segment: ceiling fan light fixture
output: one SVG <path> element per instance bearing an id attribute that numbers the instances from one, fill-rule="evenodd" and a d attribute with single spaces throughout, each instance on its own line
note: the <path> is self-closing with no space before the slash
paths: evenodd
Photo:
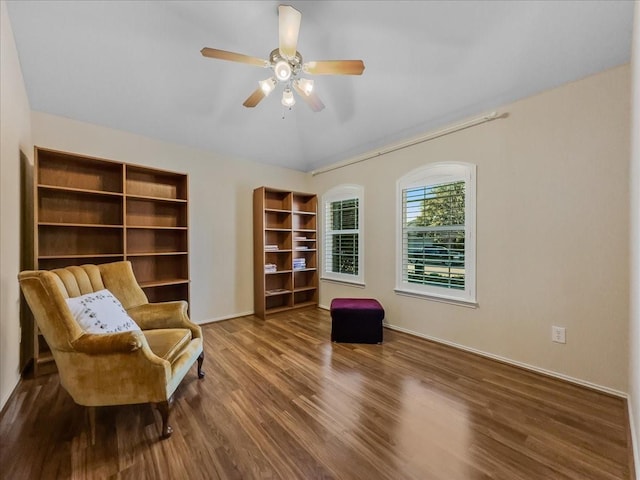
<path id="1" fill-rule="evenodd" d="M 264 92 L 265 96 L 267 96 L 275 89 L 276 85 L 276 79 L 273 77 L 268 78 L 270 79 L 262 80 L 258 82 L 263 92 Z"/>
<path id="2" fill-rule="evenodd" d="M 300 90 L 306 95 L 310 95 L 313 90 L 314 86 L 314 81 L 309 79 L 303 78 L 301 78 L 295 81 Z"/>
<path id="3" fill-rule="evenodd" d="M 294 106 L 296 102 L 292 92 L 290 88 L 287 87 L 283 92 L 282 100 L 281 102 L 283 106 L 290 108 Z"/>
<path id="4" fill-rule="evenodd" d="M 289 80 L 292 74 L 291 66 L 286 60 L 281 60 L 276 63 L 274 67 L 274 72 L 277 79 L 282 82 L 285 82 Z"/>
<path id="5" fill-rule="evenodd" d="M 311 75 L 361 75 L 365 68 L 363 60 L 333 60 L 315 61 L 304 63 L 302 56 L 297 50 L 301 19 L 301 13 L 290 5 L 280 5 L 278 9 L 279 23 L 278 27 L 279 39 L 278 47 L 272 50 L 267 60 L 224 50 L 206 47 L 201 50 L 202 55 L 209 58 L 242 63 L 267 68 L 273 72 L 273 76 L 267 79 L 259 81 L 259 85 L 244 102 L 243 106 L 253 108 L 278 87 L 282 83 L 283 91 L 281 103 L 290 109 L 297 103 L 292 90 L 315 112 L 321 111 L 325 106 L 315 93 L 313 80 L 301 78 L 305 73 Z"/>

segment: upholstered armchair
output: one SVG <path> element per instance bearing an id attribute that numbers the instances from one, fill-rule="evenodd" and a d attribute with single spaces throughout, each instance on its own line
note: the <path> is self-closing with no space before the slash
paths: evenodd
<path id="1" fill-rule="evenodd" d="M 162 438 L 167 438 L 173 433 L 168 421 L 173 394 L 191 366 L 196 362 L 198 377 L 203 378 L 202 364 L 204 356 L 201 328 L 188 319 L 186 301 L 150 303 L 135 279 L 130 262 L 124 261 L 108 264 L 75 266 L 48 271 L 25 271 L 18 274 L 21 288 L 34 315 L 37 324 L 51 350 L 59 372 L 60 382 L 77 404 L 88 407 L 92 442 L 95 438 L 95 407 L 144 403 L 154 403 L 162 418 Z M 127 320 L 123 323 L 128 327 L 116 326 L 116 333 L 89 333 L 96 330 L 105 329 L 104 312 L 96 316 L 97 305 L 105 300 L 109 302 L 108 308 L 116 308 Z M 81 323 L 88 319 L 90 325 Z"/>

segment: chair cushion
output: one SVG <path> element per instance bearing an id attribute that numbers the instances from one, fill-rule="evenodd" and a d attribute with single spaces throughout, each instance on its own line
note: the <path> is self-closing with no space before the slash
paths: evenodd
<path id="1" fill-rule="evenodd" d="M 192 338 L 190 329 L 177 328 L 172 329 L 162 329 L 144 330 L 143 332 L 151 349 L 155 355 L 172 363 L 177 358 L 184 348 L 188 345 Z"/>
<path id="2" fill-rule="evenodd" d="M 131 331 L 139 331 L 140 329 L 133 319 L 128 315 L 119 301 L 113 296 L 109 290 L 104 289 L 99 291 L 75 297 L 65 299 L 66 302 L 73 316 L 82 329 L 88 333 L 99 334 L 113 333 Z"/>

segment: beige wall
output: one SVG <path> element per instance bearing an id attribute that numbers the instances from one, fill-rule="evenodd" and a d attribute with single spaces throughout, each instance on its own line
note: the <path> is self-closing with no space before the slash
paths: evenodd
<path id="1" fill-rule="evenodd" d="M 634 453 L 637 478 L 640 479 L 640 338 L 640 2 L 635 1 L 634 32 L 632 54 L 632 83 L 633 87 L 632 108 L 632 130 L 631 179 L 631 237 L 631 307 L 629 336 L 630 337 L 629 374 L 629 407 L 631 422 L 632 436 L 634 440 Z"/>
<path id="2" fill-rule="evenodd" d="M 313 188 L 319 195 L 340 183 L 357 183 L 365 186 L 365 289 L 323 282 L 319 302 L 327 307 L 334 296 L 376 297 L 385 305 L 387 323 L 406 330 L 620 392 L 627 392 L 629 296 L 628 292 L 629 204 L 629 66 L 623 66 L 500 108 L 499 112 L 509 112 L 509 117 L 314 177 Z M 421 165 L 441 161 L 463 161 L 477 164 L 477 295 L 479 307 L 475 309 L 394 294 L 395 266 L 396 178 Z M 551 343 L 551 325 L 567 327 L 567 345 Z"/>
<path id="3" fill-rule="evenodd" d="M 21 151 L 28 159 L 32 156 L 30 117 L 30 109 L 12 31 L 7 12 L 6 4 L 3 0 L 0 4 L 0 205 L 0 397 L 0 409 L 4 406 L 19 379 L 19 352 L 20 344 L 19 303 L 19 290 L 17 275 L 20 270 L 20 174 Z"/>
<path id="4" fill-rule="evenodd" d="M 197 322 L 204 322 L 253 312 L 252 253 L 252 190 L 262 185 L 306 191 L 308 184 L 308 176 L 300 172 L 238 159 L 227 158 L 211 153 L 159 141 L 136 135 L 47 114 L 32 112 L 33 141 L 35 145 L 109 159 L 189 173 L 190 259 L 191 289 L 191 316 Z"/>

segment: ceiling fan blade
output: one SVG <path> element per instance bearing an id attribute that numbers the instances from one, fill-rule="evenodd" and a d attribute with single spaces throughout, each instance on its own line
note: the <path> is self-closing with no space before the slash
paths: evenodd
<path id="1" fill-rule="evenodd" d="M 297 49 L 297 44 L 301 20 L 301 13 L 292 7 L 285 5 L 281 5 L 278 7 L 279 17 L 279 50 L 281 55 L 287 59 L 292 59 L 295 57 Z"/>
<path id="2" fill-rule="evenodd" d="M 242 63 L 263 67 L 270 65 L 268 61 L 254 57 L 228 51 L 205 47 L 201 50 L 201 54 L 206 57 Z"/>
<path id="3" fill-rule="evenodd" d="M 361 75 L 365 68 L 365 66 L 362 60 L 330 60 L 328 61 L 314 61 L 305 63 L 303 67 L 304 71 L 310 74 L 319 75 L 323 74 L 328 75 L 334 74 L 341 75 Z"/>
<path id="4" fill-rule="evenodd" d="M 242 105 L 248 108 L 253 108 L 266 96 L 261 86 L 259 86 L 245 101 Z"/>
<path id="5" fill-rule="evenodd" d="M 299 86 L 295 81 L 292 85 L 294 89 L 299 95 L 309 106 L 314 112 L 318 112 L 324 109 L 325 106 L 318 96 L 313 92 L 311 92 L 308 94 L 303 90 Z"/>

